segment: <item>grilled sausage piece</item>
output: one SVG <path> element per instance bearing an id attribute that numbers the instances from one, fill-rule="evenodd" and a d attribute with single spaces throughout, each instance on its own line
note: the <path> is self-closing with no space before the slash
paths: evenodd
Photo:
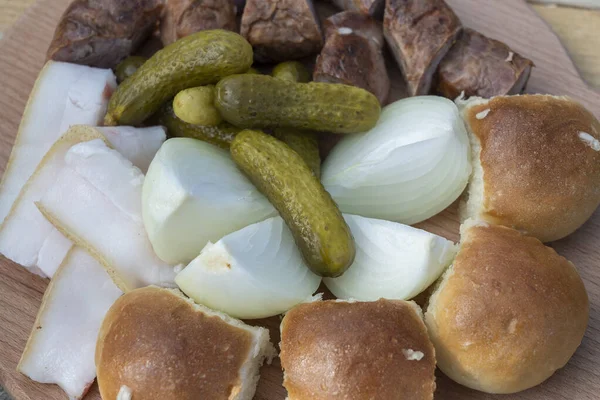
<path id="1" fill-rule="evenodd" d="M 277 62 L 301 58 L 319 52 L 324 44 L 318 18 L 311 0 L 248 0 L 244 9 L 241 25 L 241 34 L 253 45 L 255 58 L 258 62 Z"/>
<path id="2" fill-rule="evenodd" d="M 524 90 L 534 65 L 532 61 L 523 57 L 512 51 L 508 46 L 501 42 L 487 37 L 471 29 L 465 29 L 457 42 L 442 61 L 438 71 L 438 84 L 437 89 L 440 94 L 451 99 L 458 97 L 463 91 L 467 97 L 474 96 L 489 98 L 495 96 L 520 93 Z"/>
<path id="3" fill-rule="evenodd" d="M 315 81 L 340 83 L 359 87 L 372 92 L 383 105 L 389 93 L 390 83 L 382 52 L 383 42 L 382 28 L 380 24 L 368 16 L 356 12 L 346 11 L 332 16 L 325 21 L 326 42 L 321 53 L 317 59 L 313 76 Z"/>
<path id="4" fill-rule="evenodd" d="M 418 95 L 428 94 L 430 90 L 432 77 L 442 59 L 455 41 L 462 28 L 461 22 L 444 0 L 387 0 L 384 18 L 384 35 L 398 63 L 407 82 L 409 94 L 413 96 Z"/>
<path id="5" fill-rule="evenodd" d="M 161 23 L 161 37 L 162 41 L 165 46 L 183 37 L 188 36 L 201 30 L 220 29 L 224 29 L 236 32 L 238 31 L 236 19 L 236 8 L 233 0 L 168 0 Z"/>
<path id="6" fill-rule="evenodd" d="M 86 65 L 103 68 L 114 68 L 117 64 L 136 50 L 154 30 L 162 12 L 164 0 L 75 0 L 69 6 L 61 18 L 47 53 L 48 59 Z"/>
<path id="7" fill-rule="evenodd" d="M 384 10 L 385 0 L 332 0 L 333 4 L 340 8 L 344 10 L 361 12 L 360 13 L 376 17 L 380 17 Z"/>

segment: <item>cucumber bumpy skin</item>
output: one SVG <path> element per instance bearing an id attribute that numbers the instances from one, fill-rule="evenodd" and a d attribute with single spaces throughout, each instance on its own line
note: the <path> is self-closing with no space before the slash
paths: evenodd
<path id="1" fill-rule="evenodd" d="M 332 198 L 299 155 L 283 142 L 260 131 L 244 130 L 238 134 L 232 143 L 230 149 L 232 157 L 238 166 L 273 204 L 292 232 L 294 239 L 310 269 L 318 275 L 329 277 L 341 276 L 353 263 L 355 255 L 355 243 L 349 228 Z"/>
<path id="2" fill-rule="evenodd" d="M 228 150 L 233 139 L 241 130 L 233 126 L 228 123 L 224 122 L 216 126 L 207 126 L 195 125 L 187 123 L 177 117 L 174 112 L 172 102 L 168 101 L 157 114 L 159 124 L 165 126 L 169 135 L 173 137 L 186 137 L 204 141 L 224 149 Z"/>
<path id="3" fill-rule="evenodd" d="M 367 131 L 375 126 L 381 111 L 380 103 L 374 95 L 360 88 L 335 83 L 295 83 L 263 75 L 246 75 L 233 75 L 223 79 L 216 85 L 216 105 L 225 120 L 241 128 L 258 128 L 283 127 L 317 131 L 326 131 L 336 133 L 357 133 Z"/>
<path id="4" fill-rule="evenodd" d="M 227 76 L 247 71 L 251 66 L 253 59 L 252 47 L 243 37 L 233 32 L 222 30 L 209 30 L 199 32 L 181 39 L 159 51 L 145 63 L 129 78 L 120 85 L 110 100 L 104 123 L 108 126 L 121 125 L 137 125 L 156 112 L 164 102 L 174 97 L 178 92 L 187 88 L 212 84 Z"/>

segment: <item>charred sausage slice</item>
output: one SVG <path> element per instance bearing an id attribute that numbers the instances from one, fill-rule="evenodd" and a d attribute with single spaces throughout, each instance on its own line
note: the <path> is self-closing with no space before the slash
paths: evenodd
<path id="1" fill-rule="evenodd" d="M 410 96 L 428 94 L 430 90 L 432 77 L 442 59 L 455 41 L 462 28 L 461 22 L 449 6 L 442 0 L 387 0 L 384 18 L 384 35 L 398 63 L 407 82 L 408 89 Z"/>
<path id="2" fill-rule="evenodd" d="M 339 83 L 360 87 L 371 92 L 384 104 L 389 92 L 390 83 L 382 52 L 383 42 L 382 29 L 380 23 L 365 15 L 357 12 L 346 11 L 332 16 L 325 21 L 326 42 L 320 55 L 318 56 L 313 77 L 315 81 Z"/>
<path id="3" fill-rule="evenodd" d="M 236 19 L 236 8 L 233 0 L 168 0 L 161 23 L 161 38 L 164 45 L 168 45 L 183 37 L 188 36 L 201 30 L 218 29 L 224 29 L 236 32 L 238 31 Z"/>
<path id="4" fill-rule="evenodd" d="M 501 42 L 487 37 L 471 29 L 465 29 L 460 38 L 441 62 L 438 72 L 438 92 L 443 96 L 454 99 L 464 92 L 466 96 L 478 96 L 486 98 L 490 98 L 494 96 L 521 93 L 525 88 L 533 66 L 533 62 L 512 51 L 508 46 Z"/>
<path id="5" fill-rule="evenodd" d="M 318 18 L 311 0 L 248 0 L 244 9 L 241 25 L 241 33 L 252 45 L 254 49 L 255 59 L 260 62 L 276 62 L 297 59 L 319 52 L 324 44 Z"/>
<path id="6" fill-rule="evenodd" d="M 103 68 L 114 68 L 119 62 L 132 53 L 145 41 L 155 28 L 163 8 L 163 0 L 75 0 L 69 6 L 61 18 L 47 53 L 48 59 Z"/>

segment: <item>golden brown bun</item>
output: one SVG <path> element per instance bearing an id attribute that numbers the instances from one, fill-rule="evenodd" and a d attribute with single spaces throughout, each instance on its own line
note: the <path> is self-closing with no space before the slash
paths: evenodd
<path id="1" fill-rule="evenodd" d="M 268 339 L 268 330 L 248 326 L 239 321 L 197 305 L 182 296 L 179 291 L 148 287 L 129 292 L 116 301 L 107 314 L 100 330 L 96 350 L 96 363 L 99 388 L 103 399 L 116 399 L 121 387 L 127 386 L 134 398 L 146 400 L 252 399 L 258 378 L 258 367 L 273 349 Z"/>
<path id="2" fill-rule="evenodd" d="M 431 298 L 425 317 L 430 336 L 435 346 L 439 368 L 453 380 L 468 387 L 490 393 L 513 393 L 530 388 L 541 383 L 566 364 L 580 344 L 587 326 L 589 311 L 588 297 L 580 276 L 572 264 L 535 238 L 523 236 L 513 229 L 484 223 L 474 224 L 469 220 L 462 228 L 463 237 L 460 250 L 454 263 Z"/>
<path id="3" fill-rule="evenodd" d="M 415 400 L 432 399 L 435 388 L 435 352 L 427 334 L 418 306 L 412 302 L 382 300 L 374 302 L 356 302 L 324 301 L 299 305 L 288 312 L 282 322 L 281 352 L 280 357 L 285 374 L 284 385 L 288 391 L 289 400 L 369 399 L 373 398 L 382 399 L 400 398 Z"/>
<path id="4" fill-rule="evenodd" d="M 463 219 L 472 218 L 512 227 L 546 242 L 563 238 L 576 230 L 591 216 L 600 203 L 600 122 L 582 106 L 568 98 L 545 95 L 499 96 L 490 100 L 476 99 L 470 100 L 462 110 L 472 141 L 475 161 L 480 160 L 481 166 L 475 165 L 475 173 L 469 188 L 469 200 L 463 211 Z"/>

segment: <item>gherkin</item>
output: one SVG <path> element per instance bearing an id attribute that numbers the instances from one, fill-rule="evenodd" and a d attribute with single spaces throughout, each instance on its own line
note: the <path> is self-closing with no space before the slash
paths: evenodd
<path id="1" fill-rule="evenodd" d="M 349 228 L 332 198 L 301 157 L 283 142 L 260 131 L 243 130 L 236 136 L 231 145 L 230 150 L 233 159 L 239 167 L 276 208 L 292 232 L 294 239 L 310 269 L 318 275 L 329 277 L 341 276 L 353 263 L 355 255 L 355 244 Z"/>
<path id="2" fill-rule="evenodd" d="M 216 85 L 216 105 L 225 120 L 241 128 L 264 128 L 281 127 L 338 133 L 355 133 L 364 132 L 374 127 L 380 115 L 381 110 L 380 103 L 374 95 L 363 89 L 346 85 L 330 83 L 296 83 L 263 75 L 242 74 L 226 77 Z"/>
<path id="3" fill-rule="evenodd" d="M 251 66 L 253 59 L 252 47 L 243 37 L 233 32 L 222 30 L 208 30 L 199 32 L 181 39 L 159 51 L 145 63 L 129 78 L 120 85 L 110 100 L 104 123 L 109 126 L 120 125 L 137 125 L 156 112 L 166 100 L 172 99 L 180 90 L 215 83 L 224 77 L 247 71 Z"/>

